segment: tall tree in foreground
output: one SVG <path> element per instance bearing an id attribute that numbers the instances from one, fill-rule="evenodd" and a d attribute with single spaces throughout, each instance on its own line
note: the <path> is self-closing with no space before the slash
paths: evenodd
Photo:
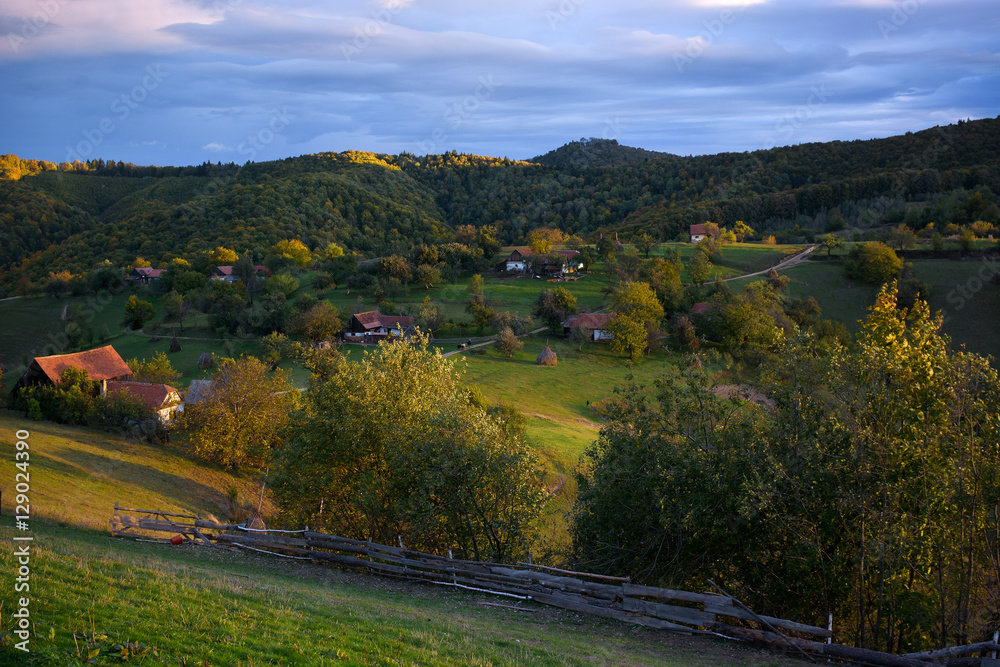
<path id="1" fill-rule="evenodd" d="M 510 425 L 472 402 L 469 393 L 461 387 L 453 362 L 428 349 L 426 337 L 419 336 L 413 345 L 384 343 L 355 363 L 340 363 L 323 377 L 313 376 L 304 407 L 292 419 L 287 445 L 275 462 L 271 483 L 290 521 L 304 522 L 343 536 L 394 544 L 400 535 L 407 547 L 442 553 L 452 548 L 465 557 L 510 561 L 525 553 L 531 523 L 541 509 L 542 493 L 537 463 L 520 431 L 511 432 Z"/>
<path id="2" fill-rule="evenodd" d="M 894 286 L 884 286 L 853 348 L 822 348 L 807 336 L 794 337 L 762 370 L 762 391 L 756 401 L 720 398 L 712 378 L 701 369 L 667 372 L 651 390 L 631 384 L 623 389 L 619 406 L 587 453 L 572 530 L 578 559 L 588 567 L 655 583 L 700 590 L 708 578 L 722 577 L 730 590 L 760 612 L 822 625 L 828 612 L 837 617 L 841 641 L 897 653 L 990 639 L 1000 613 L 1000 537 L 996 514 L 1000 497 L 1000 379 L 985 358 L 951 350 L 925 303 L 918 300 L 911 311 L 898 309 Z"/>

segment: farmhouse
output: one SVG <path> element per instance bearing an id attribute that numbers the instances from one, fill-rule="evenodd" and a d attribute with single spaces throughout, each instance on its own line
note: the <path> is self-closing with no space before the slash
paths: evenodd
<path id="1" fill-rule="evenodd" d="M 140 285 L 147 285 L 153 282 L 160 280 L 164 269 L 156 269 L 148 267 L 135 267 L 127 278 L 130 283 Z"/>
<path id="2" fill-rule="evenodd" d="M 36 357 L 14 387 L 14 393 L 27 386 L 46 384 L 58 384 L 65 369 L 72 367 L 87 371 L 90 380 L 101 382 L 101 395 L 107 392 L 107 381 L 126 379 L 132 376 L 132 370 L 111 345 L 78 353 L 41 357 Z"/>
<path id="3" fill-rule="evenodd" d="M 563 322 L 564 334 L 569 335 L 572 331 L 577 329 L 587 331 L 591 340 L 596 341 L 613 339 L 614 337 L 607 329 L 607 324 L 612 315 L 605 313 L 584 313 L 582 314 L 572 315 Z"/>
<path id="4" fill-rule="evenodd" d="M 579 254 L 577 250 L 555 250 L 550 256 L 540 267 L 540 273 L 544 275 L 553 275 L 573 273 L 583 268 L 583 264 L 576 259 Z M 504 263 L 507 272 L 528 272 L 532 267 L 532 256 L 536 254 L 530 247 L 515 247 Z"/>
<path id="5" fill-rule="evenodd" d="M 227 266 L 218 266 L 211 272 L 210 276 L 213 280 L 217 280 L 230 283 L 240 280 L 239 276 L 233 273 L 233 266 L 229 265 Z M 258 265 L 253 266 L 255 276 L 269 277 L 271 273 L 267 267 Z"/>
<path id="6" fill-rule="evenodd" d="M 413 330 L 414 320 L 413 316 L 391 315 L 383 315 L 377 311 L 366 311 L 368 312 L 357 313 L 352 316 L 344 330 L 343 337 L 345 341 L 352 342 L 373 343 L 391 336 L 409 337 Z"/>
<path id="7" fill-rule="evenodd" d="M 146 408 L 155 413 L 162 424 L 167 425 L 173 420 L 174 414 L 181 402 L 181 398 L 178 391 L 170 385 L 145 383 L 126 381 L 108 381 L 107 386 L 107 392 L 109 396 L 121 393 L 130 395 L 140 400 Z"/>
<path id="8" fill-rule="evenodd" d="M 708 238 L 708 234 L 704 224 L 695 224 L 690 226 L 690 243 L 697 243 Z"/>

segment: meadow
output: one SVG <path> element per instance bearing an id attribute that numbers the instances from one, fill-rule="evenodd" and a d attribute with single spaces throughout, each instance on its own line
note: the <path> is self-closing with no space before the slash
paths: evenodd
<path id="1" fill-rule="evenodd" d="M 12 461 L 16 431 L 29 430 L 31 479 L 30 655 L 15 650 L 11 614 L 0 613 L 0 664 L 33 665 L 103 664 L 224 665 L 655 665 L 706 667 L 738 663 L 758 667 L 791 665 L 789 660 L 711 638 L 679 636 L 498 597 L 345 572 L 332 568 L 232 550 L 110 537 L 106 528 L 116 500 L 133 506 L 224 516 L 232 495 L 257 499 L 257 486 L 250 480 L 196 461 L 174 446 L 148 446 L 84 429 L 28 421 L 0 411 L 0 458 Z M 0 572 L 14 572 L 17 565 L 12 548 L 0 550 Z M 6 520 L 0 528 L 0 539 L 9 542 L 16 532 Z M 14 498 L 4 493 L 1 513 L 11 516 Z M 12 467 L 5 467 L 3 486 L 13 477 Z"/>

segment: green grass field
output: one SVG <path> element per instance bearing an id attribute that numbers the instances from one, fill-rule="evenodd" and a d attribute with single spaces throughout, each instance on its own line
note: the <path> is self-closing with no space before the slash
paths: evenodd
<path id="1" fill-rule="evenodd" d="M 116 500 L 134 507 L 217 514 L 225 512 L 227 486 L 238 485 L 241 493 L 257 498 L 254 483 L 192 460 L 177 448 L 142 445 L 91 431 L 23 420 L 8 412 L 0 412 L 0 458 L 12 462 L 16 431 L 30 431 L 31 521 L 30 591 L 31 633 L 29 656 L 15 650 L 10 603 L 0 605 L 0 664 L 24 665 L 119 664 L 124 661 L 152 665 L 654 665 L 705 667 L 735 663 L 760 667 L 791 665 L 791 661 L 709 638 L 679 636 L 498 597 L 345 572 L 330 567 L 229 550 L 110 537 L 106 526 Z M 12 548 L 0 549 L 0 571 L 13 574 L 18 566 Z M 0 539 L 10 545 L 15 532 L 6 518 L 0 528 Z M 0 483 L 6 490 L 16 471 L 5 463 Z M 3 515 L 11 517 L 13 497 L 3 494 Z"/>
<path id="2" fill-rule="evenodd" d="M 912 262 L 914 276 L 929 286 L 928 302 L 932 312 L 939 312 L 946 318 L 943 330 L 955 345 L 964 345 L 969 351 L 1000 358 L 1000 328 L 996 325 L 1000 317 L 1000 287 L 989 283 L 989 277 L 1000 269 L 982 259 L 919 259 Z M 783 271 L 790 279 L 788 295 L 793 298 L 815 298 L 822 309 L 822 317 L 843 321 L 851 331 L 857 331 L 861 320 L 865 319 L 878 291 L 878 287 L 845 277 L 842 263 L 836 262 L 814 261 Z M 729 282 L 732 289 L 740 290 L 758 277 Z"/>

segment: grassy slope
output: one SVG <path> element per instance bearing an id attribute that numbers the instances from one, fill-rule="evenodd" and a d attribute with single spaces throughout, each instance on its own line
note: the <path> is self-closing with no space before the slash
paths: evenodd
<path id="1" fill-rule="evenodd" d="M 968 350 L 979 354 L 1000 357 L 1000 329 L 996 326 L 1000 313 L 1000 288 L 987 282 L 997 268 L 978 259 L 918 259 L 912 262 L 914 277 L 928 284 L 930 289 L 928 301 L 932 312 L 941 312 L 945 318 L 944 332 L 950 336 L 956 345 L 964 345 Z M 843 266 L 837 262 L 809 262 L 783 272 L 791 279 L 788 294 L 794 298 L 815 297 L 822 309 L 822 317 L 843 321 L 851 331 L 858 331 L 859 321 L 865 318 L 878 290 L 876 286 L 849 279 L 844 275 Z M 730 282 L 733 289 L 740 289 L 755 278 Z"/>
<path id="2" fill-rule="evenodd" d="M 131 660 L 145 664 L 272 665 L 413 665 L 725 665 L 785 665 L 791 662 L 709 639 L 681 637 L 527 604 L 528 611 L 515 611 L 511 600 L 342 572 L 331 568 L 221 550 L 110 538 L 105 531 L 115 500 L 164 509 L 222 512 L 224 485 L 238 483 L 250 494 L 253 485 L 188 459 L 178 451 L 125 442 L 86 430 L 26 421 L 4 411 L 0 415 L 0 458 L 12 462 L 15 431 L 30 430 L 33 556 L 31 562 L 32 657 L 56 657 L 46 664 L 80 664 L 78 650 L 102 649 L 92 665 L 121 662 L 109 650 L 114 644 L 139 643 L 146 649 Z M 26 664 L 10 647 L 12 623 L 8 614 L 0 614 L 0 664 Z M 14 572 L 11 526 L 1 526 L 0 537 L 9 545 L 0 551 L 0 571 Z M 14 468 L 5 462 L 0 473 L 4 486 L 13 478 Z M 3 514 L 11 515 L 10 494 L 4 494 Z"/>

